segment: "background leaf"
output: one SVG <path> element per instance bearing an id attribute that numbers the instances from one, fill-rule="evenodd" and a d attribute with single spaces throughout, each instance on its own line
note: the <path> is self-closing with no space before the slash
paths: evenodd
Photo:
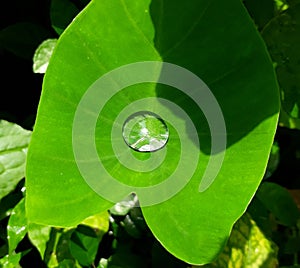
<path id="1" fill-rule="evenodd" d="M 100 213 L 89 217 L 82 221 L 81 224 L 87 226 L 88 226 L 93 229 L 98 231 L 98 236 L 100 232 L 103 234 L 108 231 L 109 225 L 109 215 L 107 211 Z"/>
<path id="2" fill-rule="evenodd" d="M 273 61 L 276 63 L 276 71 L 278 80 L 281 90 L 281 94 L 282 108 L 293 118 L 299 118 L 300 114 L 300 65 L 299 67 L 300 55 L 299 45 L 300 41 L 300 4 L 298 4 L 289 8 L 280 15 L 274 18 L 265 28 L 262 33 Z"/>
<path id="3" fill-rule="evenodd" d="M 13 254 L 11 253 L 16 249 L 18 244 L 23 239 L 27 232 L 27 221 L 25 213 L 25 201 L 23 198 L 14 208 L 9 220 L 7 227 L 7 232 L 9 248 L 9 254 Z"/>
<path id="4" fill-rule="evenodd" d="M 273 0 L 266 0 L 258 1 L 248 0 L 244 0 L 244 3 L 249 13 L 254 20 L 260 31 L 275 15 L 275 1 Z"/>
<path id="5" fill-rule="evenodd" d="M 52 0 L 51 3 L 50 15 L 52 24 L 52 26 L 56 32 L 60 35 L 64 30 L 71 22 L 74 17 L 79 13 L 79 9 L 69 0 Z"/>
<path id="6" fill-rule="evenodd" d="M 0 260 L 0 264 L 2 268 L 21 268 L 21 265 L 20 267 L 19 262 L 21 258 L 21 253 L 16 254 L 8 255 L 7 255 L 1 259 Z"/>
<path id="7" fill-rule="evenodd" d="M 8 122 L 4 120 L 0 120 L 0 199 L 12 191 L 16 186 L 19 181 L 24 177 L 25 173 L 25 163 L 26 159 L 27 149 L 31 136 L 31 131 L 26 130 L 15 124 Z"/>
<path id="8" fill-rule="evenodd" d="M 50 37 L 50 33 L 46 29 L 40 25 L 29 22 L 21 22 L 9 26 L 5 28 L 0 31 L 0 40 L 1 48 L 9 51 L 20 57 L 27 59 L 31 59 L 33 55 L 35 50 L 42 41 Z"/>
<path id="9" fill-rule="evenodd" d="M 47 242 L 49 241 L 50 237 L 51 228 L 50 226 L 46 226 L 40 225 L 33 223 L 29 223 L 28 226 L 28 235 L 29 239 L 33 245 L 37 248 L 40 254 L 42 259 L 44 258 L 44 254 L 47 246 Z"/>
<path id="10" fill-rule="evenodd" d="M 248 268 L 266 268 L 277 267 L 278 263 L 277 256 L 277 247 L 273 242 L 269 240 L 259 228 L 248 213 L 246 213 L 236 222 L 233 228 L 229 239 L 225 248 L 216 261 L 211 264 L 203 266 L 201 266 L 207 268 L 211 267 L 224 268 L 228 267 L 237 268 L 241 267 Z"/>
<path id="11" fill-rule="evenodd" d="M 277 184 L 273 183 L 264 182 L 259 188 L 256 195 L 257 197 L 268 210 L 272 212 L 281 224 L 288 226 L 296 226 L 297 222 L 300 218 L 300 213 L 290 193 L 284 188 Z"/>
<path id="12" fill-rule="evenodd" d="M 74 258 L 78 260 L 79 263 L 83 266 L 88 266 L 92 264 L 93 264 L 94 260 L 95 259 L 101 238 L 97 235 L 95 231 L 89 227 L 83 225 L 79 225 L 77 229 L 72 233 L 70 244 L 70 251 Z"/>
<path id="13" fill-rule="evenodd" d="M 36 73 L 45 73 L 48 66 L 49 61 L 53 51 L 57 42 L 57 39 L 48 39 L 44 41 L 43 41 L 36 50 L 34 54 L 33 61 L 33 72 Z"/>

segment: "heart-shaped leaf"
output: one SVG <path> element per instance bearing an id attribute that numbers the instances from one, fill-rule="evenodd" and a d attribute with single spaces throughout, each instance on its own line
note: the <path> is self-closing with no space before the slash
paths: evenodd
<path id="1" fill-rule="evenodd" d="M 88 216 L 107 209 L 132 192 L 137 192 L 146 221 L 157 239 L 173 254 L 184 261 L 195 264 L 208 263 L 214 259 L 224 246 L 234 222 L 242 215 L 255 192 L 264 174 L 276 127 L 279 107 L 278 91 L 272 65 L 263 43 L 240 1 L 170 1 L 144 0 L 132 2 L 123 1 L 95 0 L 77 17 L 62 35 L 55 49 L 46 73 L 37 118 L 28 156 L 27 175 L 27 212 L 30 221 L 61 226 L 75 225 Z M 167 144 L 160 149 L 156 146 L 163 135 L 168 135 Z M 161 124 L 148 121 L 150 114 L 166 126 L 166 133 L 162 132 Z M 126 122 L 133 128 L 128 132 Z M 127 139 L 126 135 L 135 135 L 132 139 Z"/>

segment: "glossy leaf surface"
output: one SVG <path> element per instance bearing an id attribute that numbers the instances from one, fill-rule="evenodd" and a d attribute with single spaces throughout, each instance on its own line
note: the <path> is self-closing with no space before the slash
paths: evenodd
<path id="1" fill-rule="evenodd" d="M 236 268 L 240 267 L 251 268 L 266 268 L 277 267 L 278 265 L 277 255 L 278 249 L 275 243 L 268 239 L 260 229 L 248 213 L 246 213 L 236 222 L 233 228 L 229 239 L 225 248 L 216 261 L 211 264 L 203 266 L 201 267 L 210 268 L 223 268 L 232 267 Z"/>
<path id="2" fill-rule="evenodd" d="M 42 259 L 43 259 L 45 251 L 47 246 L 47 241 L 48 243 L 50 236 L 51 228 L 50 226 L 46 226 L 33 223 L 29 223 L 31 224 L 28 224 L 28 237 L 31 242 L 38 250 L 40 254 Z"/>
<path id="3" fill-rule="evenodd" d="M 102 182 L 106 173 L 95 172 L 92 158 L 82 159 L 97 182 L 95 191 L 88 186 L 81 175 L 74 157 L 72 139 L 73 121 L 79 102 L 92 84 L 104 74 L 126 64 L 144 61 L 164 61 L 183 67 L 197 75 L 206 83 L 218 102 L 224 117 L 227 132 L 211 133 L 203 111 L 188 96 L 173 88 L 152 83 L 140 84 L 125 88 L 114 95 L 106 102 L 97 120 L 94 140 L 99 158 L 110 175 L 123 184 L 139 187 L 149 187 L 165 180 L 177 169 L 178 163 L 184 163 L 185 169 L 176 177 L 188 181 L 187 185 L 169 200 L 152 206 L 144 207 L 146 198 L 139 197 L 144 215 L 150 228 L 159 241 L 174 255 L 189 263 L 200 264 L 212 261 L 222 249 L 234 223 L 243 213 L 255 192 L 264 174 L 276 126 L 279 108 L 277 87 L 272 65 L 263 43 L 240 1 L 165 1 L 147 0 L 132 2 L 103 0 L 92 2 L 72 23 L 60 38 L 47 70 L 34 133 L 28 156 L 27 181 L 27 211 L 30 221 L 61 226 L 75 225 L 88 216 L 111 207 L 112 203 L 94 192 L 110 185 Z M 116 139 L 111 140 L 113 123 L 121 112 L 133 102 L 147 97 L 152 100 L 145 103 L 142 108 L 154 112 L 156 107 L 169 111 L 165 114 L 176 124 L 166 120 L 170 132 L 165 159 L 160 167 L 148 172 L 137 172 L 122 165 L 114 154 L 113 142 L 123 139 L 121 131 Z M 199 185 L 209 161 L 225 155 L 221 168 L 215 180 L 206 191 L 199 192 Z M 167 108 L 163 98 L 181 108 L 194 125 L 198 135 L 197 139 L 189 135 L 189 120 L 176 113 L 172 106 Z M 94 109 L 110 91 L 101 87 L 99 98 L 94 98 L 83 112 L 94 117 Z M 223 149 L 211 151 L 212 136 L 218 137 L 227 141 L 226 153 Z M 132 151 L 132 156 L 139 161 L 146 161 L 148 156 Z M 90 139 L 87 135 L 77 140 L 85 153 L 85 143 Z M 120 200 L 130 193 L 123 190 L 113 192 Z M 186 177 L 194 160 L 197 167 L 190 177 Z M 131 154 L 130 150 L 122 141 L 119 146 Z M 160 195 L 164 195 L 171 188 L 162 188 Z M 188 141 L 190 151 L 180 145 Z M 156 73 L 158 69 L 152 68 L 148 73 Z M 200 90 L 196 94 L 196 99 L 202 94 Z M 82 120 L 82 129 L 88 129 Z M 196 143 L 200 140 L 201 148 Z M 137 111 L 142 107 L 137 105 Z M 141 162 L 135 168 L 142 166 Z"/>
<path id="4" fill-rule="evenodd" d="M 16 249 L 19 242 L 23 239 L 27 232 L 27 220 L 25 214 L 25 201 L 23 198 L 13 210 L 9 220 L 7 228 L 7 232 L 9 248 L 9 252 L 10 254 Z"/>
<path id="5" fill-rule="evenodd" d="M 7 255 L 0 259 L 0 264 L 2 268 L 21 268 L 21 266 L 19 264 L 20 258 L 21 260 L 21 254 L 23 253 L 19 253 L 17 254 Z"/>
<path id="6" fill-rule="evenodd" d="M 43 41 L 36 50 L 33 59 L 33 72 L 36 73 L 45 73 L 48 66 L 49 60 L 51 56 L 57 42 L 57 39 L 48 39 L 44 41 Z"/>

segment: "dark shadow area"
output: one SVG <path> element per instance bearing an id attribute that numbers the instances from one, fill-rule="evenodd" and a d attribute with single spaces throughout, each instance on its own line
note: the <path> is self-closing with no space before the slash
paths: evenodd
<path id="1" fill-rule="evenodd" d="M 227 147 L 231 146 L 243 138 L 265 120 L 278 112 L 278 94 L 276 90 L 276 83 L 272 65 L 266 52 L 263 42 L 259 37 L 252 22 L 242 4 L 230 3 L 223 1 L 208 1 L 200 0 L 191 5 L 188 1 L 176 2 L 169 0 L 162 1 L 158 0 L 153 0 L 150 7 L 150 11 L 155 29 L 155 46 L 163 61 L 175 64 L 185 68 L 194 73 L 206 83 L 218 102 L 224 116 L 227 129 L 226 133 L 216 133 L 220 135 L 227 135 Z M 157 96 L 171 101 L 177 104 L 186 111 L 194 123 L 200 135 L 201 150 L 206 154 L 210 154 L 210 139 L 211 135 L 204 114 L 194 102 L 181 92 L 159 85 L 157 89 Z M 259 130 L 267 133 L 273 129 L 271 128 Z M 176 112 L 170 109 L 170 113 Z"/>
<path id="2" fill-rule="evenodd" d="M 294 130 L 282 127 L 278 127 L 275 139 L 278 143 L 280 148 L 280 160 L 279 164 L 277 168 L 268 181 L 274 182 L 280 185 L 289 189 L 300 189 L 300 154 L 299 156 L 300 148 L 300 131 L 294 128 Z"/>
<path id="3" fill-rule="evenodd" d="M 0 6 L 0 30 L 1 32 L 0 59 L 1 76 L 2 82 L 0 104 L 0 118 L 17 123 L 30 130 L 34 122 L 40 95 L 43 75 L 39 74 L 33 74 L 32 67 L 32 58 L 35 50 L 43 38 L 57 37 L 51 27 L 49 14 L 50 0 L 41 1 L 37 0 L 21 1 L 23 0 L 15 0 L 11 1 L 1 1 Z M 6 35 L 2 36 L 3 30 L 15 25 L 24 23 L 24 35 L 29 35 L 25 42 L 23 37 L 13 31 L 6 31 Z M 42 33 L 32 33 L 30 28 L 26 29 L 26 25 L 34 25 L 40 29 Z"/>

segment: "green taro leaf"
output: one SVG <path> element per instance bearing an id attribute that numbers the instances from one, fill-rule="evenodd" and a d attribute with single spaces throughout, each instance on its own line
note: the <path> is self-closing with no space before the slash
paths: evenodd
<path id="1" fill-rule="evenodd" d="M 85 218 L 110 208 L 116 200 L 120 201 L 130 194 L 127 188 L 117 189 L 112 186 L 115 181 L 135 188 L 147 223 L 155 236 L 167 250 L 180 259 L 193 264 L 204 264 L 214 260 L 225 244 L 234 223 L 244 212 L 255 192 L 265 172 L 278 118 L 279 102 L 278 90 L 272 64 L 263 43 L 241 1 L 207 1 L 201 0 L 185 1 L 169 0 L 164 2 L 156 0 L 126 1 L 94 0 L 76 18 L 61 36 L 52 56 L 46 73 L 34 131 L 28 154 L 26 178 L 27 196 L 26 202 L 28 218 L 32 222 L 62 226 L 75 226 Z M 205 99 L 200 88 L 196 88 L 192 97 L 173 87 L 154 83 L 140 83 L 121 89 L 116 93 L 108 88 L 131 78 L 142 79 L 147 74 L 153 75 L 155 81 L 167 74 L 166 65 L 152 64 L 149 69 L 137 68 L 134 73 L 127 73 L 113 77 L 102 89 L 97 83 L 101 76 L 123 65 L 145 61 L 168 62 L 186 68 L 204 81 L 215 97 L 223 114 L 227 132 L 210 130 L 210 126 L 222 121 L 222 116 L 216 116 L 217 111 L 212 111 L 214 122 L 207 122 L 205 111 L 197 106 L 196 99 Z M 122 120 L 118 123 L 117 118 L 125 118 L 127 109 L 134 112 L 147 111 L 151 112 L 162 111 L 164 115 L 158 114 L 165 122 L 169 130 L 168 144 L 162 149 L 151 153 L 140 153 L 129 148 L 122 137 Z M 73 124 L 78 106 L 88 89 L 92 89 L 100 96 L 90 99 L 91 103 L 83 103 L 82 114 L 86 116 L 86 120 L 79 121 L 82 136 L 73 133 Z M 221 168 L 212 184 L 206 184 L 206 190 L 200 187 L 208 165 L 224 157 Z M 188 184 L 165 201 L 146 206 L 148 200 L 157 200 L 167 195 L 183 182 Z M 157 167 L 144 171 L 143 166 L 156 157 L 164 157 Z M 173 73 L 169 76 L 182 85 L 194 85 Z M 214 139 L 227 142 L 226 152 L 222 146 L 212 150 Z M 81 148 L 84 157 L 75 160 L 73 146 Z M 175 171 L 173 187 L 162 186 Z M 96 158 L 90 157 L 89 144 L 95 144 Z M 96 118 L 95 129 L 88 127 L 89 118 Z M 150 187 L 159 183 L 160 194 L 152 192 Z M 93 178 L 92 188 L 86 182 L 86 173 Z M 112 192 L 110 198 L 96 193 L 101 191 Z M 100 161 L 106 171 L 97 172 Z M 83 177 L 78 165 L 84 165 Z M 139 195 L 139 189 L 145 190 L 146 195 Z M 104 105 L 101 111 L 94 110 L 100 105 Z M 108 181 L 109 175 L 115 179 Z M 93 137 L 88 136 L 91 129 Z"/>
<path id="2" fill-rule="evenodd" d="M 7 227 L 7 233 L 9 248 L 9 254 L 12 254 L 13 252 L 16 248 L 19 242 L 23 239 L 27 232 L 27 221 L 25 213 L 25 201 L 23 198 L 16 206 L 12 212 Z"/>
<path id="3" fill-rule="evenodd" d="M 19 181 L 25 176 L 25 163 L 26 159 L 27 149 L 31 136 L 31 131 L 26 130 L 15 124 L 8 122 L 4 120 L 0 120 L 0 199 L 1 199 L 13 190 L 14 190 Z"/>

